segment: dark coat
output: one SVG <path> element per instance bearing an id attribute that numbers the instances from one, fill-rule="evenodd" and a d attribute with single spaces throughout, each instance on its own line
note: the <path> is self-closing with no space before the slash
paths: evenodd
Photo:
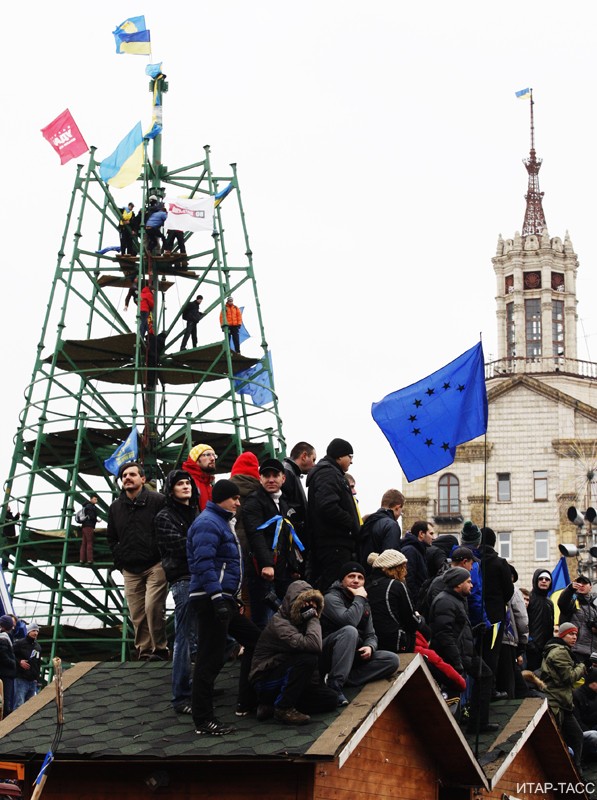
<path id="1" fill-rule="evenodd" d="M 348 543 L 356 550 L 360 526 L 359 518 L 354 499 L 343 472 L 334 459 L 324 456 L 307 475 L 306 485 L 309 491 L 308 500 L 308 523 L 312 544 L 315 551 L 319 547 L 345 547 Z"/>
<path id="2" fill-rule="evenodd" d="M 193 323 L 198 323 L 204 315 L 200 310 L 199 305 L 195 299 L 186 304 L 183 310 L 182 317 L 185 321 Z"/>
<path id="3" fill-rule="evenodd" d="M 39 677 L 41 669 L 41 645 L 35 640 L 27 636 L 14 641 L 14 654 L 16 665 L 16 677 L 22 679 L 30 681 L 37 681 Z M 30 666 L 28 670 L 21 668 L 19 661 L 26 660 Z"/>
<path id="4" fill-rule="evenodd" d="M 187 537 L 188 531 L 198 512 L 198 492 L 195 485 L 191 480 L 193 494 L 189 506 L 177 502 L 172 495 L 174 483 L 180 479 L 180 471 L 176 470 L 169 473 L 166 480 L 166 495 L 165 506 L 157 514 L 154 521 L 157 540 L 161 556 L 162 566 L 170 585 L 180 580 L 190 578 L 190 573 L 187 557 Z"/>
<path id="5" fill-rule="evenodd" d="M 293 556 L 296 551 L 291 538 L 291 529 L 287 522 L 283 521 L 280 527 L 275 549 L 274 544 L 277 525 L 277 521 L 271 522 L 266 528 L 259 530 L 260 526 L 278 516 L 287 517 L 288 505 L 283 495 L 279 499 L 280 508 L 278 510 L 272 496 L 260 485 L 257 490 L 247 496 L 242 508 L 242 515 L 245 533 L 248 541 L 250 553 L 256 573 L 260 575 L 263 567 L 273 567 L 276 580 L 285 581 L 290 579 L 293 574 L 298 573 L 297 564 Z"/>
<path id="6" fill-rule="evenodd" d="M 554 604 L 548 596 L 548 590 L 541 590 L 538 586 L 538 574 L 549 571 L 544 569 L 538 569 L 533 573 L 532 584 L 532 589 L 527 610 L 529 621 L 529 641 L 527 647 L 527 653 L 534 651 L 536 658 L 540 660 L 545 645 L 549 639 L 553 637 L 554 623 Z"/>
<path id="7" fill-rule="evenodd" d="M 83 505 L 83 509 L 85 513 L 86 517 L 82 527 L 88 527 L 95 528 L 97 521 L 98 514 L 96 504 L 88 502 Z"/>
<path id="8" fill-rule="evenodd" d="M 235 531 L 241 545 L 245 564 L 249 563 L 249 546 L 245 530 L 242 509 L 246 498 L 260 486 L 259 480 L 251 475 L 241 474 L 233 474 L 231 477 L 238 487 L 240 492 L 241 505 L 236 512 L 236 524 Z"/>
<path id="9" fill-rule="evenodd" d="M 301 471 L 297 464 L 290 458 L 284 458 L 283 462 L 285 471 L 285 482 L 282 487 L 282 493 L 288 504 L 291 515 L 291 521 L 304 546 L 308 549 L 309 545 L 309 538 L 307 526 L 307 498 L 304 487 L 301 480 Z"/>
<path id="10" fill-rule="evenodd" d="M 235 598 L 239 595 L 242 581 L 241 550 L 239 541 L 229 524 L 234 515 L 211 501 L 208 501 L 206 508 L 194 521 L 189 529 L 187 543 L 187 557 L 191 574 L 190 597 L 219 597 L 226 595 Z"/>
<path id="11" fill-rule="evenodd" d="M 467 610 L 466 596 L 458 593 L 449 588 L 438 594 L 431 607 L 429 621 L 432 633 L 431 640 L 431 647 L 460 674 L 467 673 L 474 676 L 478 662 L 478 657 L 475 651 L 472 631 Z"/>
<path id="12" fill-rule="evenodd" d="M 7 678 L 14 678 L 16 674 L 16 662 L 14 654 L 12 642 L 8 633 L 3 630 L 0 634 L 0 679 Z"/>
<path id="13" fill-rule="evenodd" d="M 371 610 L 368 599 L 361 596 L 355 596 L 350 590 L 343 587 L 337 580 L 325 594 L 325 603 L 322 618 L 323 637 L 336 631 L 345 626 L 351 626 L 357 628 L 359 635 L 358 647 L 367 646 L 371 647 L 373 651 L 377 651 L 378 643 L 373 624 Z"/>
<path id="14" fill-rule="evenodd" d="M 483 575 L 485 610 L 491 623 L 504 622 L 506 617 L 506 607 L 514 592 L 511 569 L 507 561 L 499 556 L 493 547 L 486 545 L 480 545 L 479 552 L 481 559 L 481 568 Z"/>
<path id="15" fill-rule="evenodd" d="M 371 567 L 367 563 L 367 559 L 370 553 L 375 552 L 379 554 L 388 549 L 399 549 L 401 538 L 401 528 L 392 511 L 382 507 L 368 517 L 361 527 L 360 535 L 359 556 L 360 563 L 363 564 L 368 575 L 371 571 Z"/>
<path id="16" fill-rule="evenodd" d="M 400 550 L 408 560 L 408 567 L 406 579 L 406 584 L 411 600 L 415 605 L 418 601 L 419 593 L 423 584 L 429 577 L 426 556 L 428 545 L 409 532 L 401 542 Z"/>
<path id="17" fill-rule="evenodd" d="M 419 627 L 419 621 L 415 616 L 414 610 L 405 586 L 401 581 L 391 578 L 384 574 L 382 570 L 375 569 L 366 581 L 366 588 L 375 631 L 380 649 L 397 653 L 414 651 L 415 635 Z"/>
<path id="18" fill-rule="evenodd" d="M 289 655 L 300 653 L 322 654 L 322 633 L 320 619 L 324 603 L 322 594 L 303 581 L 294 581 L 290 585 L 279 609 L 270 620 L 261 634 L 254 651 L 251 667 L 250 681 L 257 680 L 262 673 L 284 664 Z M 316 602 L 318 615 L 307 621 L 303 620 L 300 612 L 305 603 L 312 600 Z"/>
<path id="19" fill-rule="evenodd" d="M 571 622 L 578 627 L 578 638 L 572 649 L 573 653 L 577 653 L 585 657 L 590 655 L 597 648 L 597 608 L 595 604 L 597 600 L 594 594 L 590 593 L 586 595 L 577 594 L 570 583 L 561 593 L 558 599 L 558 606 L 560 610 L 559 623 Z"/>
<path id="20" fill-rule="evenodd" d="M 593 730 L 597 730 L 597 694 L 586 684 L 573 691 L 574 713 L 583 731 Z"/>
<path id="21" fill-rule="evenodd" d="M 116 568 L 139 574 L 160 562 L 161 558 L 154 527 L 155 516 L 165 503 L 165 497 L 157 492 L 151 492 L 144 486 L 132 502 L 124 492 L 111 504 L 108 514 L 107 540 L 111 550 Z"/>

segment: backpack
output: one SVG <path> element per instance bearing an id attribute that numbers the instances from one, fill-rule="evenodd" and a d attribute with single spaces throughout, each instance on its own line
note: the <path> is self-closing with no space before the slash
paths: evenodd
<path id="1" fill-rule="evenodd" d="M 76 512 L 75 516 L 75 520 L 78 524 L 82 524 L 86 521 L 87 517 L 86 512 L 84 508 L 81 508 L 80 510 Z"/>

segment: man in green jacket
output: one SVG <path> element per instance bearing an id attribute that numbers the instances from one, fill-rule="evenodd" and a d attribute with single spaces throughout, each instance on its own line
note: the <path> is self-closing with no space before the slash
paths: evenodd
<path id="1" fill-rule="evenodd" d="M 546 693 L 549 707 L 555 717 L 565 742 L 574 752 L 574 761 L 580 775 L 583 740 L 583 732 L 574 715 L 573 692 L 574 684 L 586 674 L 586 668 L 583 662 L 578 664 L 573 659 L 571 651 L 577 640 L 578 628 L 570 622 L 561 625 L 557 636 L 549 640 L 544 648 L 541 669 L 541 678 L 546 686 Z"/>

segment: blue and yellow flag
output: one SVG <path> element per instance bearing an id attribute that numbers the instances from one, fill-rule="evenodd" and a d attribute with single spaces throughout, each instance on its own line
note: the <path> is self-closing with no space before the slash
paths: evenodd
<path id="1" fill-rule="evenodd" d="M 100 163 L 100 177 L 107 183 L 118 188 L 123 188 L 133 183 L 140 175 L 143 165 L 143 137 L 141 124 L 139 121 L 135 126 L 119 144 L 113 153 Z"/>
<path id="2" fill-rule="evenodd" d="M 135 461 L 138 456 L 138 440 L 137 427 L 131 429 L 131 432 L 127 439 L 118 446 L 110 458 L 104 460 L 104 467 L 113 475 L 118 476 L 119 471 L 123 464 L 129 461 Z"/>
<path id="3" fill-rule="evenodd" d="M 146 28 L 144 16 L 137 16 L 126 20 L 118 26 L 113 32 L 115 39 L 117 54 L 126 54 L 151 55 L 151 50 L 150 31 Z"/>
<path id="4" fill-rule="evenodd" d="M 532 90 L 529 88 L 525 88 L 525 89 L 518 91 L 515 93 L 517 98 L 520 99 L 530 99 Z"/>

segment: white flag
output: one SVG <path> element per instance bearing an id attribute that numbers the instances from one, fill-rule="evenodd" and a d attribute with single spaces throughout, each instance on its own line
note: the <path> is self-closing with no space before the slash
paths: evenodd
<path id="1" fill-rule="evenodd" d="M 214 202 L 213 197 L 209 195 L 204 195 L 191 199 L 170 198 L 166 197 L 164 201 L 168 216 L 164 225 L 165 230 L 200 231 L 213 231 Z"/>

